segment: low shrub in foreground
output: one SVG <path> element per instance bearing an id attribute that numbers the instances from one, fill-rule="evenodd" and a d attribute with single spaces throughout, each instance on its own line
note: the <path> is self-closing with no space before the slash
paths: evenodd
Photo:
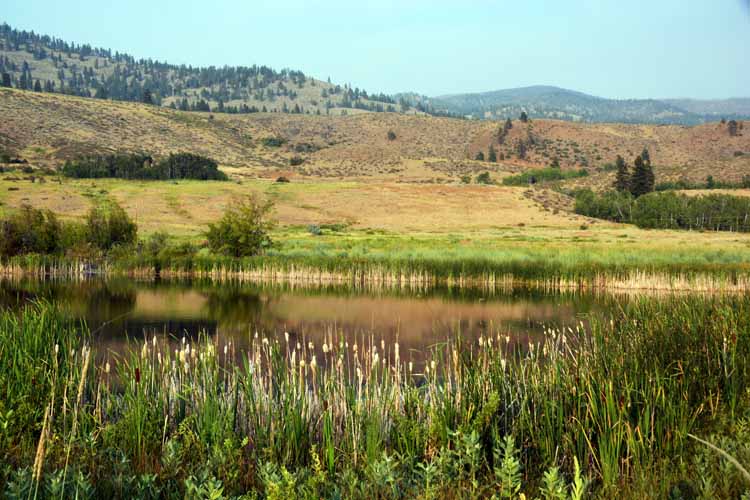
<path id="1" fill-rule="evenodd" d="M 750 297 L 714 299 L 693 298 L 634 302 L 589 327 L 549 329 L 543 338 L 525 347 L 491 329 L 473 343 L 450 338 L 425 356 L 401 351 L 397 342 L 335 337 L 331 329 L 316 345 L 301 337 L 251 335 L 243 352 L 222 338 L 198 340 L 157 337 L 133 344 L 130 353 L 115 359 L 92 352 L 52 306 L 30 306 L 19 316 L 0 313 L 0 417 L 0 480 L 8 497 L 33 496 L 176 498 L 437 498 L 548 498 L 737 498 L 749 491 L 739 471 L 705 446 L 688 438 L 689 433 L 706 437 L 745 460 L 750 450 L 748 383 L 750 360 Z"/>

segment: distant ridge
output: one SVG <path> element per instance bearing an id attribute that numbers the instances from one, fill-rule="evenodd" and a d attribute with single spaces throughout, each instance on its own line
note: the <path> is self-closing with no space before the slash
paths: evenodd
<path id="1" fill-rule="evenodd" d="M 622 100 L 603 98 L 564 88 L 542 85 L 486 92 L 445 95 L 432 98 L 422 97 L 421 101 L 437 110 L 478 118 L 503 119 L 507 117 L 516 117 L 524 110 L 531 118 L 546 118 L 588 122 L 607 122 L 692 125 L 722 119 L 739 118 L 746 119 L 750 117 L 750 98 L 740 98 L 720 100 L 660 99 L 628 99 Z"/>

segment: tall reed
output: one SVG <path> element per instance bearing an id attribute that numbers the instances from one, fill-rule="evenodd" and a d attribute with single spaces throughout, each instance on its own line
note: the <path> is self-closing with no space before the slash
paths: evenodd
<path id="1" fill-rule="evenodd" d="M 88 352 L 53 306 L 41 304 L 16 315 L 0 314 L 0 354 L 14 361 L 2 364 L 3 410 L 32 399 L 36 411 L 11 418 L 14 432 L 3 436 L 4 475 L 11 487 L 23 479 L 22 467 L 32 465 L 40 432 L 46 423 L 49 435 L 38 475 L 49 483 L 68 458 L 77 483 L 62 488 L 94 486 L 97 495 L 129 496 L 148 489 L 165 495 L 223 491 L 226 495 L 254 491 L 273 499 L 286 496 L 321 497 L 516 497 L 522 492 L 554 499 L 553 491 L 593 493 L 600 496 L 666 496 L 677 483 L 697 480 L 689 466 L 668 465 L 678 458 L 687 463 L 694 443 L 686 438 L 750 412 L 747 395 L 750 365 L 750 297 L 727 297 L 632 301 L 608 318 L 590 318 L 591 327 L 549 328 L 541 342 L 522 346 L 500 331 L 489 331 L 476 341 L 462 340 L 459 333 L 425 353 L 402 352 L 399 342 L 363 335 L 353 338 L 328 330 L 321 345 L 289 334 L 249 333 L 249 348 L 240 352 L 228 339 L 152 337 L 134 342 L 124 358 L 109 358 L 94 370 L 87 369 Z M 55 363 L 59 364 L 59 397 L 49 398 Z M 41 392 L 34 378 L 47 381 Z M 665 477 L 653 478 L 653 470 L 660 470 Z M 54 344 L 68 342 L 55 354 Z"/>

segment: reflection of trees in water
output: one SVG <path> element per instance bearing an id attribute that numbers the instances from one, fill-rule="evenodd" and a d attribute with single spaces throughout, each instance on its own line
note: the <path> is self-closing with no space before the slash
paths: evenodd
<path id="1" fill-rule="evenodd" d="M 269 316 L 268 299 L 264 299 L 255 288 L 238 288 L 212 287 L 205 290 L 207 302 L 206 306 L 208 317 L 216 320 L 223 324 L 235 326 L 240 325 L 261 327 L 267 323 L 272 323 L 274 319 Z"/>

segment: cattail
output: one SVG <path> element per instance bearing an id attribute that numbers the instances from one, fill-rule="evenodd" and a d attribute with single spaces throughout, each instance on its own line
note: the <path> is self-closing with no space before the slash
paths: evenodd
<path id="1" fill-rule="evenodd" d="M 285 341 L 288 345 L 289 341 L 289 333 L 285 331 L 284 333 L 285 339 Z"/>
<path id="2" fill-rule="evenodd" d="M 105 367 L 105 373 L 108 374 L 110 373 L 110 363 L 108 362 L 106 362 Z"/>

